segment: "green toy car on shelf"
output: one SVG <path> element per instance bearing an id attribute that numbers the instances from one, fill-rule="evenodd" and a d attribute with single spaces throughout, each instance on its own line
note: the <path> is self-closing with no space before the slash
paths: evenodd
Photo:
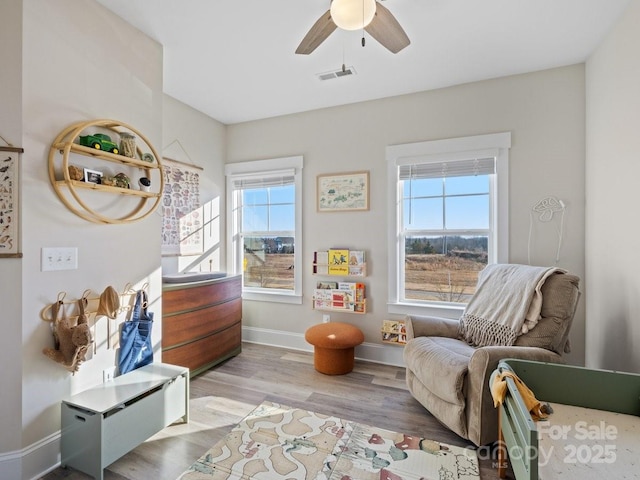
<path id="1" fill-rule="evenodd" d="M 94 148 L 98 150 L 102 150 L 116 154 L 120 152 L 117 144 L 113 142 L 109 136 L 105 134 L 99 133 L 94 133 L 96 134 L 81 136 L 79 137 L 79 141 L 80 145 Z"/>

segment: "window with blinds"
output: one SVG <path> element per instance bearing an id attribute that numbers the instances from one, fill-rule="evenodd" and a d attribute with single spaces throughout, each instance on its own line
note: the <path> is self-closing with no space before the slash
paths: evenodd
<path id="1" fill-rule="evenodd" d="M 234 261 L 237 271 L 242 272 L 244 292 L 262 292 L 292 294 L 298 292 L 296 273 L 296 251 L 298 215 L 298 200 L 296 168 L 270 169 L 257 171 L 227 172 L 227 182 L 230 192 Z"/>
<path id="2" fill-rule="evenodd" d="M 397 278 L 390 290 L 390 303 L 419 305 L 466 304 L 474 293 L 479 272 L 489 263 L 494 263 L 498 260 L 496 187 L 497 183 L 498 161 L 502 154 L 499 148 L 461 148 L 456 150 L 459 138 L 448 141 L 427 142 L 389 148 L 390 174 L 397 201 L 394 213 L 396 226 L 393 265 Z"/>
<path id="3" fill-rule="evenodd" d="M 402 165 L 399 169 L 400 186 L 402 193 L 402 228 L 401 235 L 404 245 L 404 299 L 411 300 L 459 303 L 466 303 L 475 290 L 477 272 L 487 265 L 489 238 L 491 234 L 490 210 L 491 198 L 491 176 L 495 171 L 495 158 L 486 158 L 419 164 Z"/>

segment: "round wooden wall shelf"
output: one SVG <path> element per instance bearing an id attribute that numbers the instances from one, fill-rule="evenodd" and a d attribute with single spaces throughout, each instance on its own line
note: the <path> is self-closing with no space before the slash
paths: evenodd
<path id="1" fill-rule="evenodd" d="M 76 123 L 63 130 L 52 143 L 49 154 L 49 177 L 55 192 L 67 208 L 80 217 L 91 222 L 103 224 L 119 224 L 137 221 L 149 216 L 160 204 L 164 187 L 164 176 L 160 156 L 145 136 L 130 125 L 114 120 L 101 119 Z M 81 157 L 90 157 L 100 162 L 110 162 L 126 171 L 120 172 L 131 178 L 129 188 L 92 182 L 84 176 L 84 168 L 100 170 L 94 167 L 95 161 L 89 166 L 79 167 L 83 173 L 83 179 L 72 179 L 69 166 L 83 165 Z M 114 216 L 105 215 L 92 205 L 91 196 L 95 192 L 138 198 L 133 207 L 128 203 L 122 215 Z M 99 139 L 94 142 L 95 146 L 80 145 L 80 137 L 107 132 L 112 142 L 119 146 L 113 153 L 102 148 L 108 141 L 101 143 Z M 119 149 L 121 137 L 136 136 L 136 153 L 133 158 L 122 155 Z M 152 180 L 149 192 L 138 188 L 138 176 L 143 176 Z"/>

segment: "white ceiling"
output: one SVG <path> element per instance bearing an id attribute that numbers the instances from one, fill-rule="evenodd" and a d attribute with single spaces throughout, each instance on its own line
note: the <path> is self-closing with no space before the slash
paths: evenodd
<path id="1" fill-rule="evenodd" d="M 337 30 L 309 56 L 296 55 L 294 51 L 310 27 L 330 7 L 328 0 L 97 0 L 164 46 L 164 92 L 223 123 L 229 124 L 403 94 L 577 63 L 585 61 L 632 0 L 386 0 L 385 5 L 401 24 L 411 40 L 411 44 L 395 56 L 368 35 L 365 48 L 360 45 L 362 33 Z M 343 62 L 348 66 L 353 66 L 357 75 L 320 82 L 316 75 L 341 68 Z"/>

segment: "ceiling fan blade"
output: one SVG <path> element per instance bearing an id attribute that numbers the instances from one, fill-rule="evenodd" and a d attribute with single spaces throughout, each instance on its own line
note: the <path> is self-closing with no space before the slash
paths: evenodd
<path id="1" fill-rule="evenodd" d="M 329 10 L 317 20 L 303 39 L 295 52 L 297 54 L 303 54 L 307 55 L 313 52 L 337 27 L 331 18 L 330 10 Z"/>
<path id="2" fill-rule="evenodd" d="M 373 38 L 394 54 L 400 51 L 411 43 L 406 33 L 396 19 L 386 7 L 382 6 L 380 2 L 377 2 L 376 9 L 376 13 L 371 23 L 365 29 Z"/>

